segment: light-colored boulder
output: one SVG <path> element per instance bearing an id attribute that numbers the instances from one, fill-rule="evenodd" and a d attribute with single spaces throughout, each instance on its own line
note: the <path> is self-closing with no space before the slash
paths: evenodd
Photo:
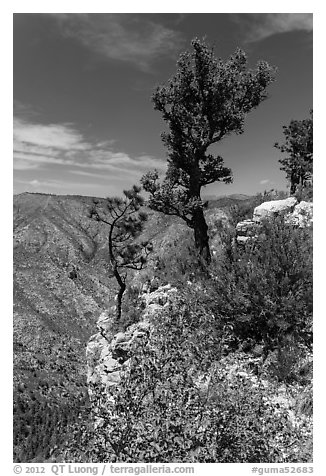
<path id="1" fill-rule="evenodd" d="M 101 313 L 98 319 L 97 323 L 97 327 L 100 332 L 101 333 L 105 335 L 109 335 L 111 330 L 114 319 L 114 310 L 112 307 L 110 310 L 106 310 Z"/>
<path id="2" fill-rule="evenodd" d="M 254 221 L 250 219 L 248 219 L 237 223 L 236 227 L 236 231 L 237 235 L 247 236 L 252 232 L 254 233 L 257 227 L 257 223 Z"/>
<path id="3" fill-rule="evenodd" d="M 290 197 L 283 200 L 268 201 L 263 203 L 254 209 L 253 216 L 253 220 L 249 219 L 239 222 L 236 226 L 236 243 L 241 246 L 245 245 L 250 240 L 255 240 L 259 234 L 259 228 L 261 228 L 263 219 L 269 219 L 278 216 L 284 217 L 284 222 L 293 226 L 296 227 L 302 228 L 311 226 L 313 222 L 313 203 L 303 201 L 298 203 L 296 197 Z"/>
<path id="4" fill-rule="evenodd" d="M 249 236 L 237 236 L 236 241 L 238 245 L 245 245 L 247 243 L 250 238 Z"/>
<path id="5" fill-rule="evenodd" d="M 296 197 L 289 197 L 282 200 L 278 200 L 265 202 L 255 208 L 253 214 L 253 219 L 255 222 L 259 222 L 264 219 L 273 217 L 281 215 L 283 216 L 293 211 L 296 204 L 298 203 Z"/>
<path id="6" fill-rule="evenodd" d="M 248 241 L 250 238 L 254 238 L 257 234 L 257 223 L 251 219 L 247 219 L 237 223 L 236 228 L 236 241 L 238 245 L 245 245 Z"/>

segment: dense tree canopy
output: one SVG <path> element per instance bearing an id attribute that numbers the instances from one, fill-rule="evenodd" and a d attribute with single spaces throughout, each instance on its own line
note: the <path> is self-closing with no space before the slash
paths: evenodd
<path id="1" fill-rule="evenodd" d="M 240 48 L 226 61 L 215 59 L 214 50 L 203 42 L 195 38 L 192 42 L 193 51 L 181 54 L 176 74 L 170 79 L 167 85 L 157 87 L 153 96 L 154 108 L 161 113 L 168 126 L 168 131 L 161 135 L 168 152 L 168 166 L 166 176 L 161 184 L 157 171 L 147 173 L 142 179 L 143 188 L 150 193 L 149 205 L 154 209 L 167 214 L 180 216 L 194 230 L 196 246 L 203 258 L 209 263 L 210 257 L 207 226 L 203 212 L 203 204 L 201 200 L 201 188 L 217 181 L 229 183 L 233 180 L 231 168 L 225 167 L 223 157 L 208 152 L 208 148 L 232 133 L 240 134 L 244 133 L 244 121 L 247 114 L 261 103 L 267 97 L 266 88 L 274 80 L 275 69 L 263 61 L 259 62 L 254 70 L 248 68 L 246 55 Z"/>
<path id="2" fill-rule="evenodd" d="M 286 171 L 286 176 L 290 183 L 290 193 L 294 194 L 299 186 L 304 187 L 308 180 L 312 181 L 313 165 L 313 112 L 311 109 L 309 118 L 302 120 L 292 120 L 288 126 L 283 126 L 283 130 L 285 137 L 285 143 L 283 144 L 276 143 L 274 146 L 287 156 L 279 160 L 282 170 Z"/>

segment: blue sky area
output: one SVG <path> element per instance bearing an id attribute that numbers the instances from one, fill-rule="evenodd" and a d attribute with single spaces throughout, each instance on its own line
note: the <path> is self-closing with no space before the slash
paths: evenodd
<path id="1" fill-rule="evenodd" d="M 208 186 L 204 191 L 205 195 L 251 194 L 272 188 L 286 190 L 285 173 L 279 170 L 280 152 L 272 146 L 283 139 L 282 126 L 288 124 L 290 120 L 307 118 L 313 105 L 313 87 L 312 14 L 302 13 L 222 14 L 218 13 L 158 14 L 48 14 L 16 13 L 14 20 L 14 193 L 34 192 L 99 196 L 120 195 L 123 189 L 130 188 L 148 170 L 156 168 L 164 172 L 166 164 L 166 153 L 159 134 L 166 128 L 159 112 L 154 110 L 151 98 L 155 86 L 165 82 L 176 72 L 176 62 L 180 53 L 190 48 L 191 38 L 205 36 L 219 58 L 226 59 L 238 46 L 246 51 L 250 67 L 254 67 L 258 60 L 265 60 L 278 68 L 277 80 L 269 88 L 270 97 L 247 116 L 244 134 L 230 136 L 214 147 L 211 151 L 224 156 L 225 165 L 233 169 L 234 183 L 229 185 L 218 183 Z"/>

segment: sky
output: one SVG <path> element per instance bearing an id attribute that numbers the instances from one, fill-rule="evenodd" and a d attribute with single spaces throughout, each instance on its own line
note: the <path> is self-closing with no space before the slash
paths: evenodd
<path id="1" fill-rule="evenodd" d="M 164 175 L 167 155 L 159 134 L 167 129 L 159 112 L 154 110 L 151 96 L 156 86 L 165 83 L 176 71 L 176 62 L 181 52 L 191 49 L 190 41 L 195 37 L 204 38 L 213 47 L 217 58 L 227 59 L 239 46 L 247 53 L 249 67 L 253 68 L 260 59 L 278 68 L 276 80 L 268 89 L 269 98 L 247 115 L 244 134 L 229 136 L 212 148 L 211 152 L 222 155 L 226 166 L 232 168 L 234 179 L 232 184 L 215 183 L 205 188 L 202 195 L 254 194 L 269 189 L 286 190 L 285 173 L 279 170 L 280 151 L 274 147 L 275 142 L 282 142 L 284 137 L 282 127 L 294 119 L 306 119 L 313 104 L 313 15 L 308 13 L 170 13 L 87 13 L 14 13 L 13 22 L 14 172 L 14 193 L 31 192 L 86 195 L 100 197 L 118 195 L 138 182 L 145 172 L 156 168 Z"/>

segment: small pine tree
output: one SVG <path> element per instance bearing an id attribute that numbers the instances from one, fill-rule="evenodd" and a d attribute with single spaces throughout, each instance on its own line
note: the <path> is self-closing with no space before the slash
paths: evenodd
<path id="1" fill-rule="evenodd" d="M 112 272 L 119 286 L 117 295 L 116 318 L 118 322 L 121 317 L 123 295 L 126 289 L 127 269 L 140 270 L 143 268 L 152 249 L 152 245 L 147 241 L 134 242 L 141 233 L 147 218 L 147 214 L 139 210 L 145 201 L 140 194 L 141 188 L 134 185 L 130 190 L 124 191 L 124 198 L 114 197 L 110 197 L 106 198 L 105 202 L 95 200 L 90 214 L 93 219 L 102 224 L 108 226 L 108 250 L 110 263 Z"/>
<path id="2" fill-rule="evenodd" d="M 283 132 L 285 136 L 285 143 L 283 144 L 275 143 L 274 147 L 278 149 L 283 153 L 287 156 L 279 160 L 281 165 L 280 169 L 286 172 L 286 177 L 290 183 L 290 194 L 294 195 L 298 188 L 305 187 L 308 183 L 312 181 L 313 171 L 313 112 L 311 109 L 310 114 L 310 118 L 302 120 L 292 120 L 288 126 L 283 126 Z"/>

